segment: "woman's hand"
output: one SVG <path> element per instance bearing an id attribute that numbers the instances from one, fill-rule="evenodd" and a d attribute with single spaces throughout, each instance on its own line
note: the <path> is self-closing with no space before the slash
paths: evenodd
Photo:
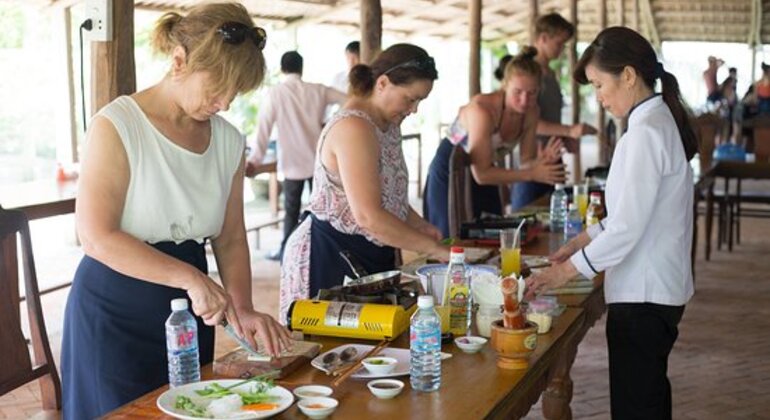
<path id="1" fill-rule="evenodd" d="M 290 332 L 284 327 L 277 322 L 274 318 L 267 314 L 248 309 L 239 311 L 239 316 L 244 332 L 244 337 L 254 349 L 258 349 L 257 342 L 261 343 L 265 353 L 274 356 L 278 355 L 285 350 L 290 350 L 292 341 Z"/>
<path id="2" fill-rule="evenodd" d="M 566 176 L 566 171 L 565 166 L 562 162 L 555 163 L 549 158 L 544 156 L 538 158 L 534 163 L 530 169 L 532 176 L 532 180 L 535 181 L 549 184 L 564 183 Z"/>
<path id="3" fill-rule="evenodd" d="M 549 162 L 559 162 L 561 159 L 563 153 L 564 143 L 562 139 L 554 136 L 549 139 L 545 146 L 538 142 L 537 149 L 537 155 L 538 161 L 541 157 L 545 159 Z"/>
<path id="4" fill-rule="evenodd" d="M 443 262 L 448 262 L 450 255 L 450 247 L 446 245 L 440 243 L 436 243 L 434 248 L 428 252 L 429 258 L 432 259 Z"/>
<path id="5" fill-rule="evenodd" d="M 196 270 L 193 278 L 190 282 L 191 286 L 186 289 L 188 295 L 192 302 L 192 309 L 195 314 L 201 317 L 206 325 L 214 326 L 222 322 L 225 317 L 239 335 L 243 336 L 243 332 L 237 315 L 231 303 L 230 297 L 223 288 L 212 280 L 212 279 Z"/>
<path id="6" fill-rule="evenodd" d="M 417 229 L 422 233 L 437 241 L 441 241 L 443 238 L 443 234 L 438 228 L 433 225 L 429 223 L 422 223 Z"/>
<path id="7" fill-rule="evenodd" d="M 569 135 L 571 137 L 577 139 L 585 135 L 592 135 L 598 133 L 598 130 L 594 127 L 588 124 L 583 123 L 579 123 L 570 126 Z"/>
<path id="8" fill-rule="evenodd" d="M 526 291 L 525 295 L 526 299 L 530 300 L 534 299 L 537 295 L 541 294 L 549 290 L 563 286 L 565 284 L 577 274 L 577 271 L 570 261 L 557 264 L 543 270 L 525 279 L 526 285 Z"/>

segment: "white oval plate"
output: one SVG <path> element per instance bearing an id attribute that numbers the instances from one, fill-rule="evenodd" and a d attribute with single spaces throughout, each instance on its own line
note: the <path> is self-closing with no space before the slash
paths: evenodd
<path id="1" fill-rule="evenodd" d="M 410 353 L 409 349 L 393 348 L 387 347 L 374 357 L 391 357 L 397 359 L 397 364 L 393 371 L 387 374 L 374 374 L 370 372 L 363 366 L 355 373 L 350 376 L 356 379 L 364 379 L 387 378 L 409 375 L 410 371 Z M 322 362 L 323 357 L 326 353 L 333 352 L 341 352 L 348 347 L 355 347 L 359 358 L 371 350 L 374 346 L 370 345 L 351 344 L 338 347 L 321 354 L 316 357 L 311 361 L 311 365 L 317 369 L 328 373 L 328 369 L 324 368 Z"/>
<path id="2" fill-rule="evenodd" d="M 202 417 L 194 417 L 174 407 L 177 395 L 183 395 L 188 397 L 197 404 L 207 401 L 207 398 L 199 396 L 195 391 L 204 389 L 207 386 L 215 382 L 224 387 L 231 386 L 243 381 L 238 379 L 218 379 L 192 383 L 169 389 L 159 396 L 156 403 L 159 409 L 165 413 L 176 418 L 188 420 L 198 420 Z M 281 398 L 275 402 L 280 405 L 272 410 L 247 412 L 243 411 L 243 416 L 233 417 L 229 417 L 229 419 L 261 419 L 270 417 L 279 413 L 291 406 L 294 400 L 292 393 L 285 388 L 277 385 L 270 389 L 269 394 Z M 251 382 L 233 389 L 241 391 L 248 391 L 253 386 Z M 212 417 L 203 417 L 204 419 L 225 420 Z"/>

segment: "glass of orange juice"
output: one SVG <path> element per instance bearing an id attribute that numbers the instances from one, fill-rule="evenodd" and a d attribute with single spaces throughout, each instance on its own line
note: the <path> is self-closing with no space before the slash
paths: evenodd
<path id="1" fill-rule="evenodd" d="M 514 275 L 519 276 L 521 271 L 521 252 L 520 241 L 516 229 L 501 229 L 500 234 L 501 273 L 503 277 Z"/>
<path id="2" fill-rule="evenodd" d="M 588 204 L 588 184 L 575 184 L 573 187 L 573 197 L 574 201 L 577 205 L 580 214 L 582 219 L 585 220 Z"/>

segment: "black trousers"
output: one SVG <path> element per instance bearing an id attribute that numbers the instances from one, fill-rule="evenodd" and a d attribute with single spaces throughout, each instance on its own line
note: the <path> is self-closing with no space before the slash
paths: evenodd
<path id="1" fill-rule="evenodd" d="M 299 223 L 299 219 L 301 207 L 301 199 L 305 183 L 307 182 L 310 190 L 312 191 L 312 178 L 296 180 L 285 179 L 283 182 L 284 206 L 285 214 L 283 224 L 283 239 L 281 243 L 281 256 L 290 235 Z"/>
<path id="2" fill-rule="evenodd" d="M 606 329 L 609 357 L 611 408 L 612 418 L 616 420 L 637 419 L 647 419 L 662 420 L 672 418 L 671 387 L 667 375 L 668 357 L 678 336 L 678 326 L 684 311 L 684 306 L 670 306 L 647 303 L 620 303 L 608 305 L 608 315 Z"/>

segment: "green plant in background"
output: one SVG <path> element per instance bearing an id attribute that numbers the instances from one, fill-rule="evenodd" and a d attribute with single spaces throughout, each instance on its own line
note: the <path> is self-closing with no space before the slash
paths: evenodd
<path id="1" fill-rule="evenodd" d="M 25 21 L 23 13 L 19 6 L 15 4 L 4 3 L 0 3 L 0 27 L 3 28 L 0 32 L 0 49 L 18 49 L 23 47 L 23 35 L 25 31 Z"/>

